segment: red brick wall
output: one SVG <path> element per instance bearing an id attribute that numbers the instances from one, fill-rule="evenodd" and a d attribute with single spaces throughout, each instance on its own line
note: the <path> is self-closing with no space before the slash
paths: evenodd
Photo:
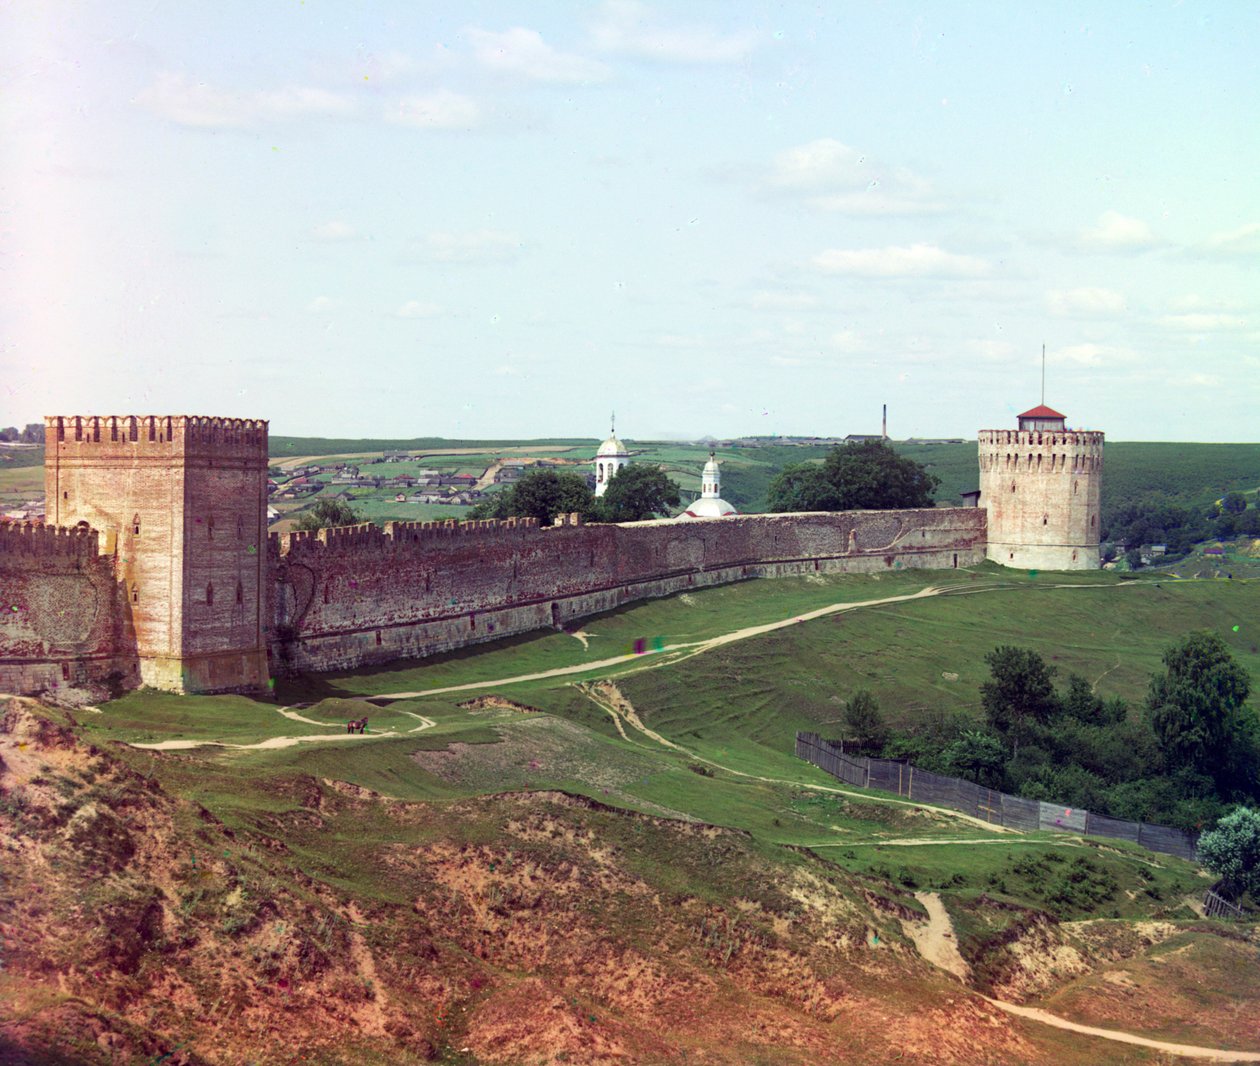
<path id="1" fill-rule="evenodd" d="M 385 532 L 369 526 L 271 538 L 270 552 L 276 578 L 270 639 L 273 672 L 342 668 L 427 654 L 531 630 L 613 608 L 625 602 L 743 578 L 815 572 L 867 572 L 898 567 L 947 567 L 981 562 L 985 551 L 985 511 L 972 508 L 885 512 L 741 516 L 715 520 L 537 528 L 533 523 L 389 523 Z"/>
<path id="2" fill-rule="evenodd" d="M 129 688 L 138 683 L 138 669 L 127 607 L 119 583 L 114 580 L 112 560 L 99 556 L 96 532 L 41 526 L 0 526 L 0 692 L 35 693 L 115 678 Z"/>

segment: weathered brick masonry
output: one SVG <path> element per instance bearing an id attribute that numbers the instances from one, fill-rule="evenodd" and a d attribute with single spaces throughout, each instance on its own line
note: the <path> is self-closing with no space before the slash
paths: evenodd
<path id="1" fill-rule="evenodd" d="M 0 526 L 0 692 L 31 693 L 110 682 L 133 688 L 138 682 L 138 665 L 129 609 L 114 575 L 113 560 L 99 554 L 98 532 L 82 527 L 71 529 L 42 526 Z"/>
<path id="2" fill-rule="evenodd" d="M 633 601 L 742 579 L 819 572 L 873 572 L 899 567 L 954 567 L 980 563 L 985 555 L 985 511 L 972 508 L 826 514 L 752 515 L 682 523 L 667 520 L 619 525 L 564 524 L 541 529 L 531 520 L 467 523 L 387 523 L 384 532 L 370 525 L 271 537 L 268 563 L 274 574 L 274 624 L 269 642 L 272 672 L 338 669 L 431 653 L 556 625 Z"/>
<path id="3" fill-rule="evenodd" d="M 213 417 L 46 418 L 46 487 L 49 527 L 0 527 L 0 690 L 36 693 L 63 685 L 144 684 L 180 692 L 263 690 L 270 674 L 348 668 L 437 652 L 556 625 L 638 600 L 748 578 L 820 572 L 869 572 L 901 567 L 952 568 L 991 558 L 1006 565 L 1078 568 L 1097 565 L 1101 433 L 981 431 L 980 458 L 983 505 L 979 508 L 741 516 L 707 520 L 582 526 L 572 519 L 547 529 L 530 520 L 464 523 L 394 523 L 273 536 L 265 535 L 267 423 Z"/>
<path id="4" fill-rule="evenodd" d="M 101 552 L 113 561 L 114 575 L 126 602 L 143 684 L 175 691 L 210 691 L 266 687 L 267 674 L 263 628 L 265 589 L 267 422 L 186 416 L 117 416 L 113 417 L 50 417 L 45 420 L 45 488 L 48 523 L 69 526 L 84 523 L 99 532 Z"/>

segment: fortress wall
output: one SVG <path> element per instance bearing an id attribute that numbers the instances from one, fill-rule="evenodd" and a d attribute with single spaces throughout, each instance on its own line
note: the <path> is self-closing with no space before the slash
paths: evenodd
<path id="1" fill-rule="evenodd" d="M 133 687 L 139 683 L 133 636 L 129 633 L 127 605 L 120 585 L 114 578 L 112 559 L 99 555 L 98 534 L 93 530 L 37 526 L 0 526 L 0 692 L 33 693 L 97 682 L 117 675 L 121 683 Z"/>
<path id="2" fill-rule="evenodd" d="M 273 538 L 268 550 L 277 579 L 272 590 L 269 648 L 273 673 L 341 669 L 429 654 L 567 622 L 636 600 L 748 578 L 820 572 L 869 572 L 901 567 L 969 566 L 985 558 L 985 510 L 964 509 L 737 516 L 682 524 L 671 521 L 583 526 L 569 523 L 541 529 L 529 521 L 462 523 L 389 523 L 385 532 L 366 526 Z"/>

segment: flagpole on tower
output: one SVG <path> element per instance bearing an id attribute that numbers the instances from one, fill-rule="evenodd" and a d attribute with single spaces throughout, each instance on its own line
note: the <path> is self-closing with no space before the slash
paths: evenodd
<path id="1" fill-rule="evenodd" d="M 1045 374 L 1046 356 L 1045 345 L 1043 341 L 1042 352 L 1042 376 L 1041 399 L 1042 406 L 1045 402 Z"/>

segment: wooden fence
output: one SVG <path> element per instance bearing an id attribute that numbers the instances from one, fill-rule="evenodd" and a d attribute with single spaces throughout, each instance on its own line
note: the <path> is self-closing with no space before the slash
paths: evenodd
<path id="1" fill-rule="evenodd" d="M 1245 920 L 1248 916 L 1243 908 L 1223 898 L 1213 889 L 1206 890 L 1203 901 L 1204 913 L 1208 918 L 1221 918 L 1237 920 Z"/>
<path id="2" fill-rule="evenodd" d="M 851 786 L 877 788 L 920 802 L 948 807 L 987 822 L 1024 831 L 1048 830 L 1128 840 L 1148 849 L 1194 861 L 1197 854 L 1197 835 L 1169 827 L 1111 818 L 1074 807 L 1017 797 L 964 780 L 923 771 L 906 762 L 847 755 L 839 743 L 822 739 L 818 734 L 801 732 L 796 734 L 796 755 Z"/>

